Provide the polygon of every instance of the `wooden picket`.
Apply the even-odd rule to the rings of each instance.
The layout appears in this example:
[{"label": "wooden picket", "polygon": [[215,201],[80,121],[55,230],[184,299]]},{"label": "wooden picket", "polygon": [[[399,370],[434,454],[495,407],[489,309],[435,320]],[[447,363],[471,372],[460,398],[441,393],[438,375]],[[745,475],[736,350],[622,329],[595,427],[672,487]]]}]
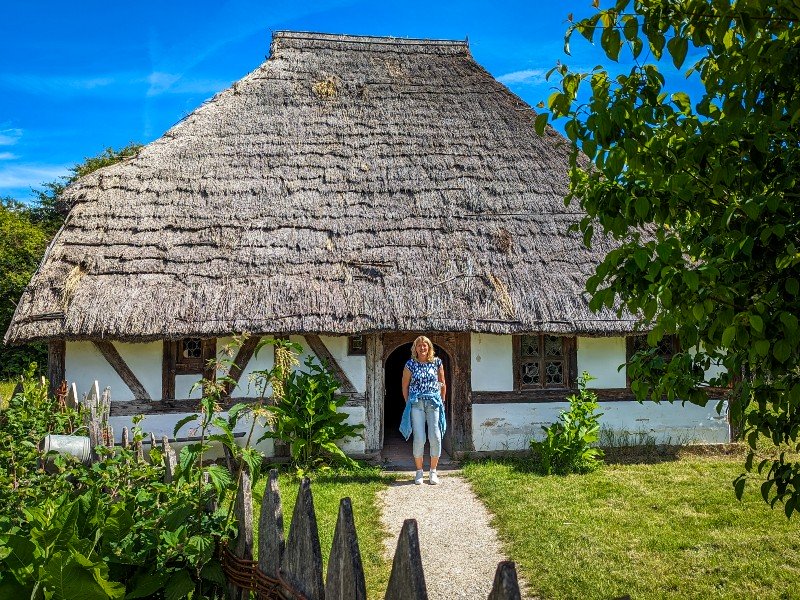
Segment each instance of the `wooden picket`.
[{"label": "wooden picket", "polygon": [[[258,562],[252,559],[253,518],[249,477],[244,474],[240,483],[235,508],[239,535],[223,552],[223,568],[228,579],[230,596],[236,600],[245,600],[252,591],[257,598],[312,600],[366,600],[366,584],[350,498],[341,499],[328,565],[323,584],[323,563],[310,480],[305,478],[301,481],[288,536],[284,542],[283,514],[278,485],[278,472],[271,470],[267,481],[259,515],[259,545]],[[404,522],[395,552],[385,600],[424,600],[428,598],[422,562],[416,520],[410,519]],[[499,564],[489,600],[517,600],[521,597],[514,562],[503,561]]]},{"label": "wooden picket", "polygon": [[[221,561],[228,583],[228,592],[231,600],[248,600],[252,594],[259,600],[366,600],[366,584],[350,498],[341,499],[327,570],[323,577],[323,561],[310,481],[307,477],[301,481],[288,536],[284,541],[283,511],[279,491],[277,470],[269,472],[259,513],[258,532],[258,560],[253,559],[254,521],[251,479],[245,468],[241,474],[234,506],[238,530],[237,538],[221,551]],[[427,600],[428,596],[423,568],[416,520],[408,519],[403,524],[393,558],[391,572],[384,600]],[[86,411],[86,425],[93,449],[100,445],[114,446],[113,431],[109,425],[110,391],[107,387],[102,395],[96,382],[83,401]],[[488,600],[521,600],[521,595],[514,561],[502,561],[498,565]],[[165,469],[164,482],[169,483],[174,480],[178,464],[177,455],[165,435],[161,442],[162,458]],[[59,390],[66,404],[77,403],[77,392],[74,385]],[[141,440],[135,440],[133,448],[137,460],[145,460]],[[121,446],[131,448],[128,428],[122,428]],[[235,467],[232,455],[226,452],[226,460],[230,468]],[[151,432],[149,440],[151,450],[157,446],[155,437]],[[616,600],[631,600],[627,595]]]}]

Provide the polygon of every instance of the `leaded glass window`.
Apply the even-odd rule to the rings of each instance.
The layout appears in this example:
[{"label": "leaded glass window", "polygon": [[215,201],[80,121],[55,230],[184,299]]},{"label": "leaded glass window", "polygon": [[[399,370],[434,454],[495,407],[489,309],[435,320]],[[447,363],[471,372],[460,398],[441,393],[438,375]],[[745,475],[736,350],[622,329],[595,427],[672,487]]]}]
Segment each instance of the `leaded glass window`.
[{"label": "leaded glass window", "polygon": [[202,343],[200,338],[187,338],[182,340],[182,356],[185,358],[195,358],[202,359]]},{"label": "leaded glass window", "polygon": [[565,337],[549,335],[522,335],[519,341],[518,380],[521,387],[559,388],[567,386],[567,360],[565,348]]}]

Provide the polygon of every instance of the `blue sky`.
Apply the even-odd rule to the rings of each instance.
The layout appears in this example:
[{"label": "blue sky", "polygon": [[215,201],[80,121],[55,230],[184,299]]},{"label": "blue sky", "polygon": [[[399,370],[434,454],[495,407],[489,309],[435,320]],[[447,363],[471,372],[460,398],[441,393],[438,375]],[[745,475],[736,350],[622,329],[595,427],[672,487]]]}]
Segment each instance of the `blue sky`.
[{"label": "blue sky", "polygon": [[337,0],[294,2],[280,0],[178,1],[99,2],[87,0],[75,3],[31,0],[5,3],[0,34],[0,195],[29,201],[33,196],[31,189],[67,173],[69,167],[110,147],[119,148],[130,142],[149,143],[207,99],[257,67],[268,53],[272,30],[292,30],[449,39],[469,39],[472,55],[484,68],[533,106],[548,96],[550,87],[543,74],[560,60],[574,67],[588,68],[602,61],[600,52],[575,39],[572,58],[562,52],[567,15],[586,16],[592,13],[591,0],[557,2],[519,1],[374,2]]}]

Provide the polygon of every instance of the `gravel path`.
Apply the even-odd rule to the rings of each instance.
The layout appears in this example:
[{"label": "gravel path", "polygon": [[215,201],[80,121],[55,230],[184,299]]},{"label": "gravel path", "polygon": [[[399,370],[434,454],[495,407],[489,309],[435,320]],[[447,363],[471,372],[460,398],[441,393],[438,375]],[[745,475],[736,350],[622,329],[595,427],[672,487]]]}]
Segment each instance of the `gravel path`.
[{"label": "gravel path", "polygon": [[436,486],[428,485],[426,470],[425,484],[418,486],[413,484],[411,474],[402,478],[382,493],[382,521],[390,536],[385,543],[388,556],[393,557],[403,520],[414,517],[418,523],[422,559],[429,598],[433,600],[442,600],[451,598],[485,600],[490,593],[497,564],[505,559],[495,532],[489,525],[490,514],[474,494],[465,479],[456,473],[440,473],[440,483]]}]

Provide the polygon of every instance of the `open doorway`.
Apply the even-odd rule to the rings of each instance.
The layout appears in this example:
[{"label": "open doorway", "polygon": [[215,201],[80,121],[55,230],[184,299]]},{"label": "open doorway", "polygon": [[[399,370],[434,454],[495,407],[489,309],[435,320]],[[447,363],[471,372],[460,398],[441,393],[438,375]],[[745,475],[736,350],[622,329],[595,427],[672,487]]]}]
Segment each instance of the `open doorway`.
[{"label": "open doorway", "polygon": [[[412,342],[401,345],[389,354],[385,363],[385,390],[383,435],[384,455],[389,451],[406,452],[411,459],[411,445],[404,440],[399,428],[405,404],[402,392],[402,375],[405,364],[411,356]],[[447,390],[445,407],[448,424],[448,429],[443,440],[443,451],[449,455],[451,451],[451,436],[450,432],[451,410],[450,357],[442,348],[434,344],[435,353],[442,361],[444,367]],[[425,455],[429,456],[429,446],[426,442]]]}]

